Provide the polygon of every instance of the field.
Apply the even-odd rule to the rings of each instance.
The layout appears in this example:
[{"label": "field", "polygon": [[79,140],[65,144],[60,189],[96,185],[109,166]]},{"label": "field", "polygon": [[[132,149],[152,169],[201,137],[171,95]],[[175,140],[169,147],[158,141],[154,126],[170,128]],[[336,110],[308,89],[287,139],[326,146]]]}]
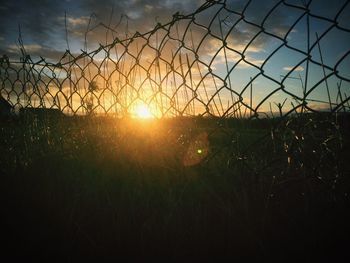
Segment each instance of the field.
[{"label": "field", "polygon": [[12,258],[35,259],[47,261],[73,261],[85,259],[106,260],[160,258],[164,260],[253,259],[260,260],[268,258],[314,260],[329,257],[349,256],[346,250],[349,239],[349,223],[350,165],[348,159],[350,150],[349,115],[335,116],[306,114],[302,116],[290,116],[283,119],[243,120],[204,118],[183,118],[156,120],[118,119],[103,117],[23,116],[13,120],[2,120],[0,131],[1,215],[3,256],[9,254]]}]

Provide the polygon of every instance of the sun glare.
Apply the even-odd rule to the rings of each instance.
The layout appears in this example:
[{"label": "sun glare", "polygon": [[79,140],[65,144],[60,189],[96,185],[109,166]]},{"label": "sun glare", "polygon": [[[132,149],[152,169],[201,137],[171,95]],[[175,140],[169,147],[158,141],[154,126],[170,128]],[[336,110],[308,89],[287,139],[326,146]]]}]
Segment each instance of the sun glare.
[{"label": "sun glare", "polygon": [[154,117],[150,111],[150,110],[148,106],[144,104],[140,104],[135,107],[135,113],[136,117],[145,119],[152,118]]}]

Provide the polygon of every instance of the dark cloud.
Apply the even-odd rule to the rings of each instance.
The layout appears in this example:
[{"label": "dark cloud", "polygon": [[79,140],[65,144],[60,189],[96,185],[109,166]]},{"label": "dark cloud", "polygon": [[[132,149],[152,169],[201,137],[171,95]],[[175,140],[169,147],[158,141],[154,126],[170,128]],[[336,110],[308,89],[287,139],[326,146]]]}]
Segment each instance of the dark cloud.
[{"label": "dark cloud", "polygon": [[[81,8],[86,16],[90,14],[93,9],[94,20],[91,26],[99,24],[101,21],[105,25],[109,25],[121,35],[118,37],[125,36],[127,32],[129,35],[133,35],[136,31],[141,32],[147,32],[153,29],[157,23],[163,24],[171,21],[173,15],[177,12],[184,14],[191,13],[197,9],[203,1],[201,0],[190,1],[184,0],[167,1],[161,0],[144,0],[140,1],[136,0],[127,0],[123,1],[107,0],[102,6],[99,2],[92,0],[82,1]],[[103,35],[106,31],[106,27],[97,27],[94,33],[93,40],[101,40],[101,35],[103,40]]]},{"label": "dark cloud", "polygon": [[[10,53],[15,51],[11,47],[16,44],[18,37],[18,25],[20,25],[24,44],[32,48],[32,54],[46,56],[59,57],[58,53],[67,50],[65,23],[67,24],[69,44],[74,53],[84,49],[85,34],[88,29],[94,29],[87,34],[90,49],[97,47],[99,43],[111,42],[114,37],[124,38],[128,32],[129,37],[137,31],[146,32],[152,29],[158,22],[163,24],[172,20],[172,15],[176,12],[183,14],[190,14],[205,2],[204,0],[106,0],[102,1],[96,0],[23,0],[1,0],[0,5],[0,49]],[[224,36],[230,32],[227,38],[233,45],[245,45],[251,40],[259,29],[248,25],[242,21],[235,25],[236,20],[241,17],[234,15],[230,11],[242,12],[245,7],[245,19],[260,25],[265,19],[264,25],[268,31],[283,37],[291,25],[289,21],[293,21],[298,14],[293,12],[282,3],[270,14],[269,11],[281,1],[273,0],[254,0],[249,3],[245,0],[227,0],[225,4],[226,10],[221,10],[219,16],[214,17],[221,4],[207,10],[196,16],[196,22],[207,28],[211,22],[210,30],[213,35],[221,37],[219,18],[225,19],[225,23],[221,24]],[[197,26],[191,26],[193,39],[200,40],[204,33]],[[252,44],[252,48],[262,48],[270,39],[261,37]],[[317,10],[322,10],[322,1],[313,1],[311,6]],[[204,46],[204,52],[208,51],[213,52],[217,46]],[[190,21],[179,23],[179,29],[183,31]],[[296,0],[286,0],[286,2],[300,5],[302,1]],[[106,26],[110,26],[113,30],[106,36]],[[230,31],[232,25],[234,29]]]},{"label": "dark cloud", "polygon": [[[12,59],[19,60],[19,59],[22,55],[22,53],[21,49],[24,49],[25,54],[28,55],[36,61],[37,59],[35,58],[42,58],[46,60],[46,62],[57,63],[62,57],[64,53],[60,50],[59,50],[45,46],[42,46],[38,44],[32,44],[28,45],[24,44],[23,46],[15,45],[10,45],[6,47],[6,51],[0,48],[0,54],[5,54]],[[77,56],[77,53],[73,55]]]},{"label": "dark cloud", "polygon": [[[94,32],[89,35],[91,40],[95,42],[104,42],[104,37],[107,28],[98,25],[102,23],[122,32],[126,30],[126,16],[128,24],[128,31],[133,32],[138,31],[142,32],[150,30],[158,22],[166,22],[171,20],[172,14],[179,10],[182,13],[188,13],[196,9],[202,1],[200,0],[193,1],[179,0],[175,1],[151,0],[145,0],[141,1],[137,0],[107,0],[103,1],[89,0],[74,1],[50,0],[2,0],[0,3],[0,48],[5,51],[8,46],[18,43],[19,29],[20,27],[22,37],[24,44],[31,45],[36,44],[41,46],[45,49],[55,49],[63,51],[67,48],[66,41],[65,22],[67,23],[68,31],[68,39],[72,43],[71,48],[77,50],[83,49],[83,45],[84,35],[87,29],[89,18],[92,14],[92,19],[90,24],[90,28],[95,28]],[[124,17],[119,28],[115,27],[122,17]],[[67,20],[63,19],[67,13]]]},{"label": "dark cloud", "polygon": [[50,43],[50,38],[55,35],[60,34],[60,25],[57,20],[57,16],[64,13],[65,8],[64,1],[55,0],[49,1],[50,0],[27,1],[24,0],[14,1],[5,0],[1,2],[0,15],[1,35],[4,35],[8,43],[12,43],[18,39],[19,27],[20,26],[22,34],[23,40],[27,42],[44,43]]}]

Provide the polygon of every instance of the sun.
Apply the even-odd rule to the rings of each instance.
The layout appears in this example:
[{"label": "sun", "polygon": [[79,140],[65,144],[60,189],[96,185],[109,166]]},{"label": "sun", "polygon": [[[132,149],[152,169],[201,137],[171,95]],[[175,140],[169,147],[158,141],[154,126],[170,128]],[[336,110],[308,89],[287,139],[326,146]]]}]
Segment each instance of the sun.
[{"label": "sun", "polygon": [[135,107],[134,112],[136,117],[144,119],[154,118],[154,117],[150,110],[148,106],[144,104],[140,104]]}]

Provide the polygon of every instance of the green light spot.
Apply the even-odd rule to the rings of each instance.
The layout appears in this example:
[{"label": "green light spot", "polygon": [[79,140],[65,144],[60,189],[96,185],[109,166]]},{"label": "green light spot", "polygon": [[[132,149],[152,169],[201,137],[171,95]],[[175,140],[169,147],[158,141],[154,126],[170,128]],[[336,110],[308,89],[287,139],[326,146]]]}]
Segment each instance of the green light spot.
[{"label": "green light spot", "polygon": [[202,154],[202,150],[200,149],[198,149],[197,152],[198,154]]}]

